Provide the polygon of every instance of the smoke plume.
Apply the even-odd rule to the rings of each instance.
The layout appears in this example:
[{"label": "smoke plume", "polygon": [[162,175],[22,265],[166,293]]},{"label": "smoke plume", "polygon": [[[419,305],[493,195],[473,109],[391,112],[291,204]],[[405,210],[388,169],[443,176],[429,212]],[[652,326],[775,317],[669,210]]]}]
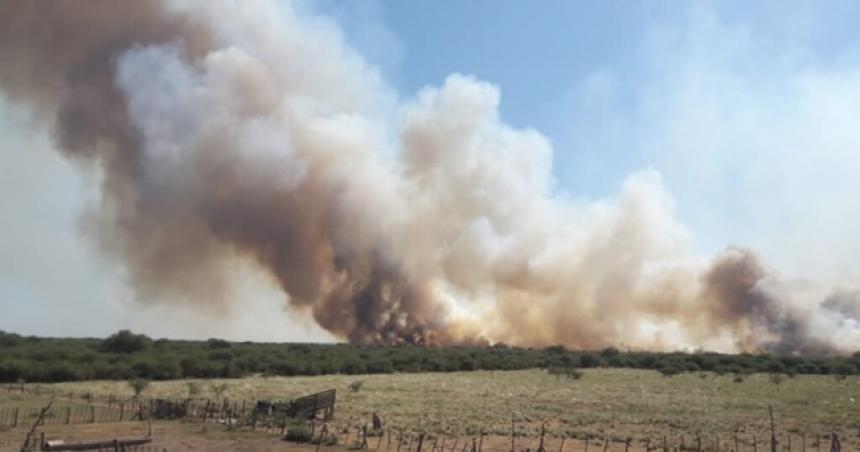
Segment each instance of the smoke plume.
[{"label": "smoke plume", "polygon": [[784,280],[747,249],[728,248],[710,260],[691,253],[688,231],[674,219],[672,201],[653,170],[630,175],[616,198],[585,204],[564,198],[553,191],[551,145],[539,132],[512,128],[498,118],[499,90],[468,76],[450,75],[440,87],[427,87],[413,99],[400,102],[374,69],[344,44],[337,28],[327,20],[266,2],[53,1],[5,0],[0,1],[0,89],[11,101],[26,105],[50,126],[59,151],[102,175],[101,204],[85,213],[87,232],[101,252],[123,264],[138,300],[216,306],[242,303],[231,283],[231,264],[242,258],[276,280],[293,307],[308,313],[332,334],[357,343],[506,343],[522,345],[621,346],[652,349],[690,347],[811,354],[844,352],[860,341],[860,303],[856,291],[838,289],[830,293],[808,284]]}]

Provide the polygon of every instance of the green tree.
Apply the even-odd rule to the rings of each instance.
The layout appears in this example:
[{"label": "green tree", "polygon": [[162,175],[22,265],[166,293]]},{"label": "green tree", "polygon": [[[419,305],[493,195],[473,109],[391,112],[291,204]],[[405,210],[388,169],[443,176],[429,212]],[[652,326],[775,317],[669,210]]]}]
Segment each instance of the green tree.
[{"label": "green tree", "polygon": [[146,379],[142,378],[136,378],[129,381],[128,383],[135,395],[135,398],[139,398],[144,391],[149,387],[150,381]]},{"label": "green tree", "polygon": [[151,341],[147,336],[135,334],[128,330],[121,330],[103,341],[102,345],[102,349],[108,352],[115,353],[132,353],[142,351],[146,349]]}]

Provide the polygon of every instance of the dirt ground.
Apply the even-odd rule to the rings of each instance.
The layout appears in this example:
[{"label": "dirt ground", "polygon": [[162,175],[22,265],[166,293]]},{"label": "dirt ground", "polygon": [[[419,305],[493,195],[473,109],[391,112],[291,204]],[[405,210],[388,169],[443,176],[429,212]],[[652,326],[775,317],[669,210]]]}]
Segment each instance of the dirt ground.
[{"label": "dirt ground", "polygon": [[[298,452],[315,450],[315,445],[293,443],[281,440],[278,432],[229,431],[223,426],[212,424],[192,424],[176,422],[159,422],[151,424],[153,442],[148,445],[149,449],[168,452],[181,451],[291,451]],[[124,422],[122,423],[67,425],[41,427],[38,432],[44,432],[46,439],[60,439],[73,442],[84,441],[110,440],[116,438],[130,438],[146,436],[148,425],[144,422]],[[27,433],[26,428],[18,428],[0,432],[0,451],[18,451]],[[345,449],[337,447],[325,447],[325,450],[331,452]]]},{"label": "dirt ground", "polygon": [[[142,451],[246,451],[273,452],[278,451],[317,452],[317,445],[283,441],[277,431],[266,432],[228,429],[218,424],[194,424],[178,422],[158,422],[151,424],[153,442]],[[50,426],[38,429],[37,437],[43,431],[46,439],[60,439],[73,442],[140,437],[146,435],[149,426],[144,422],[125,422],[121,423]],[[569,438],[563,439],[546,435],[543,446],[547,452],[612,451],[644,452],[662,450],[661,438],[655,438],[649,443],[634,440],[627,444],[624,439],[616,436],[608,438]],[[468,452],[474,447],[486,452],[509,452],[512,446],[511,437],[497,436],[452,438],[426,437],[420,450],[427,452]],[[682,439],[678,437],[667,438],[671,450],[676,450],[682,442],[691,450],[696,450],[696,444],[701,441],[701,451],[736,451],[733,437],[687,436]],[[413,436],[400,437],[396,434],[368,438],[368,450],[383,452],[417,452],[419,439]],[[791,438],[791,449],[787,437],[780,438],[778,450],[818,450],[820,440],[820,450],[830,450],[830,440],[826,438],[804,438],[798,435]],[[0,431],[0,451],[18,451],[26,434],[27,428]],[[513,447],[520,452],[538,451],[541,446],[539,437],[515,437]],[[755,447],[751,437],[740,435],[738,450],[768,450],[767,436],[757,437]],[[340,445],[319,447],[318,452],[341,452],[357,449],[352,436]],[[854,438],[842,438],[843,451],[856,451],[860,445]]]}]

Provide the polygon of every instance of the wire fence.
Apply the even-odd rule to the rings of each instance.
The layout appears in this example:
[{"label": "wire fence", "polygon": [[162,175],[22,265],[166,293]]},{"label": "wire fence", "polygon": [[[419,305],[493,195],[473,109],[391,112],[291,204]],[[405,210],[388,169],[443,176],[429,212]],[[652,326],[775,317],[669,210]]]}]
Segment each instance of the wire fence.
[{"label": "wire fence", "polygon": [[[231,429],[245,429],[276,434],[317,445],[317,451],[324,446],[338,444],[357,449],[373,449],[380,452],[512,452],[635,451],[757,452],[762,451],[839,452],[843,450],[842,442],[847,432],[795,433],[778,430],[771,419],[771,430],[766,434],[736,433],[728,435],[693,435],[675,432],[653,436],[627,437],[587,434],[574,436],[546,435],[542,426],[540,436],[523,436],[512,419],[510,436],[480,433],[475,435],[455,437],[422,432],[418,429],[392,427],[368,431],[368,424],[357,425],[350,419],[344,425],[332,420],[297,419],[277,413],[260,413],[256,400],[204,399],[143,399],[90,392],[54,391],[36,386],[26,387],[3,386],[8,391],[21,391],[74,401],[79,405],[51,407],[45,414],[39,425],[63,425],[175,419],[187,422],[216,423]],[[0,427],[30,426],[39,418],[42,408],[8,408],[0,408]]]}]

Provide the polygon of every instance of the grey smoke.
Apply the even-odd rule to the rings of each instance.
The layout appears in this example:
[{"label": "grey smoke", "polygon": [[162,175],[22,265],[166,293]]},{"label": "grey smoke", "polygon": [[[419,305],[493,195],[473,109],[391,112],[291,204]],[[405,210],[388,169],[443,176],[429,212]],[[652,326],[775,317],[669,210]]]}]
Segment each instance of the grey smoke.
[{"label": "grey smoke", "polygon": [[276,281],[296,309],[304,310],[329,332],[354,342],[417,343],[509,342],[524,345],[564,344],[581,347],[616,345],[653,349],[692,347],[796,353],[846,352],[860,339],[860,322],[848,303],[806,296],[763,265],[752,251],[731,247],[709,260],[690,251],[688,231],[673,218],[672,200],[650,169],[630,176],[617,197],[581,206],[552,194],[552,147],[537,131],[513,129],[498,118],[499,91],[493,86],[462,75],[451,75],[441,87],[426,87],[414,100],[398,102],[374,69],[347,47],[332,24],[268,2],[90,2],[0,1],[0,88],[9,99],[27,105],[52,128],[58,150],[102,174],[102,204],[85,214],[89,237],[103,253],[124,264],[138,301],[213,306],[241,305],[242,296],[232,284],[231,265],[242,259]]}]

